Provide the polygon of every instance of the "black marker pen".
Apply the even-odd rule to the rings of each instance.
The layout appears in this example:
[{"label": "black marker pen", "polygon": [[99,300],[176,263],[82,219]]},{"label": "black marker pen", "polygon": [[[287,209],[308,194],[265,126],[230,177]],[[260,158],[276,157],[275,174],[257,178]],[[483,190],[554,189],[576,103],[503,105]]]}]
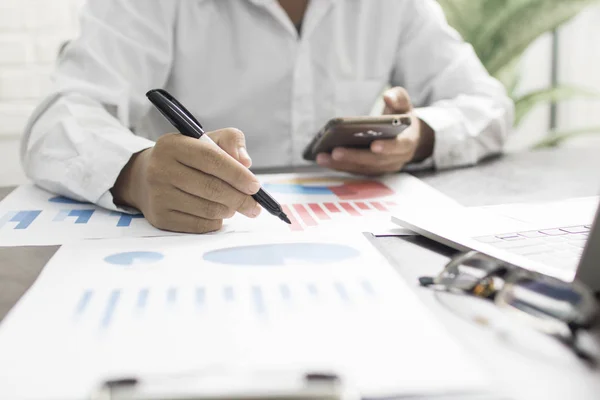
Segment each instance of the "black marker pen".
[{"label": "black marker pen", "polygon": [[[156,89],[148,92],[147,97],[170,123],[182,134],[189,137],[209,142],[217,146],[204,131],[199,121],[180,103],[171,95],[167,91],[160,89]],[[270,213],[285,222],[291,225],[291,221],[283,211],[280,205],[274,198],[261,188],[258,193],[252,196],[260,205]]]}]

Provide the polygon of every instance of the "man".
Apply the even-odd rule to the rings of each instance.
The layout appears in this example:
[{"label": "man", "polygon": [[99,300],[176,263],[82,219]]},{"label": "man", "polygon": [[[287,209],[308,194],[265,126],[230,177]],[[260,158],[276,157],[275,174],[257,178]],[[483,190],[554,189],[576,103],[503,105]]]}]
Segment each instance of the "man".
[{"label": "man", "polygon": [[[113,209],[140,209],[151,223],[161,229],[197,233],[213,231],[236,212],[255,218],[261,209],[251,197],[259,188],[259,182],[249,169],[252,155],[255,167],[289,166],[302,164],[301,152],[321,126],[332,117],[366,115],[387,85],[393,86],[384,96],[387,113],[413,113],[413,126],[396,140],[376,141],[369,150],[341,149],[317,157],[321,166],[353,173],[374,175],[399,171],[410,162],[441,168],[472,165],[484,157],[500,151],[512,122],[513,106],[499,83],[489,76],[469,46],[447,25],[439,6],[431,0],[89,0],[82,13],[82,35],[67,47],[58,64],[53,91],[34,114],[26,131],[22,151],[23,165],[29,177],[48,190]],[[195,114],[220,148],[179,135],[164,135],[173,130],[144,97],[147,89],[165,87]]]}]

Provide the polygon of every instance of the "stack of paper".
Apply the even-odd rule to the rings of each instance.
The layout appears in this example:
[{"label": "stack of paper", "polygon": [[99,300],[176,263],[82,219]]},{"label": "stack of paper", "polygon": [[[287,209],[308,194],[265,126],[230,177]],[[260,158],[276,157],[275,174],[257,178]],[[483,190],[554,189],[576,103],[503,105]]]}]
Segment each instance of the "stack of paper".
[{"label": "stack of paper", "polygon": [[276,370],[292,368],[309,371],[332,371],[340,374],[369,397],[414,394],[466,393],[480,390],[484,381],[478,371],[366,238],[360,234],[338,235],[334,240],[326,235],[291,235],[238,235],[91,241],[75,246],[64,246],[49,263],[32,289],[11,313],[0,334],[0,399],[81,399],[104,378],[247,367]]},{"label": "stack of paper", "polygon": [[[224,223],[224,228],[218,233],[256,233],[291,232],[298,233],[327,230],[351,230],[355,232],[369,232],[377,234],[406,234],[408,230],[403,230],[391,222],[391,216],[394,210],[419,205],[433,205],[456,206],[453,201],[416,178],[404,173],[379,179],[362,179],[343,174],[320,173],[314,174],[258,175],[264,186],[283,206],[294,223],[288,226],[264,211],[257,220],[251,220],[239,214]],[[84,204],[49,193],[32,185],[26,185],[17,189],[0,203],[0,246],[53,245],[72,243],[85,239],[132,237],[147,237],[181,235],[159,230],[150,225],[141,215],[132,215],[108,211],[90,204]]]},{"label": "stack of paper", "polygon": [[485,382],[478,371],[361,232],[384,234],[399,233],[389,218],[395,210],[426,204],[454,207],[455,203],[412,176],[401,174],[380,179],[364,179],[342,174],[259,175],[265,189],[280,201],[293,223],[290,227],[265,212],[255,221],[236,215],[217,233],[201,236],[172,234],[155,229],[143,217],[111,212],[57,196],[31,186],[21,187],[0,204],[0,246],[64,244],[37,281],[3,323],[0,332],[0,399],[83,399],[105,379],[145,375],[157,375],[235,369],[325,371],[339,373],[366,396],[462,394],[480,392]]}]

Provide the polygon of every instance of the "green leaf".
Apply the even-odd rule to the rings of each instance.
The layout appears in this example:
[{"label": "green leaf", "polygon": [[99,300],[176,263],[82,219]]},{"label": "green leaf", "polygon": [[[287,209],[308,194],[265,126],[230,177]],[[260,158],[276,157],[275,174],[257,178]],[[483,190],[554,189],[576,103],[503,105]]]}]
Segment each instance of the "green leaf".
[{"label": "green leaf", "polygon": [[598,127],[592,127],[569,131],[561,132],[554,132],[550,134],[547,138],[537,143],[533,147],[533,149],[542,149],[546,148],[555,147],[567,140],[578,137],[586,135],[596,134],[600,134],[600,126]]},{"label": "green leaf", "polygon": [[516,59],[500,71],[495,77],[503,84],[506,89],[508,94],[512,98],[516,98],[515,93],[520,82],[519,59]]},{"label": "green leaf", "polygon": [[440,4],[444,11],[449,24],[460,33],[465,41],[471,43],[474,39],[473,33],[479,28],[480,20],[477,18],[473,18],[473,16],[480,15],[479,7],[481,7],[482,2],[473,2],[473,0],[438,0],[439,5]]},{"label": "green leaf", "polygon": [[527,94],[515,100],[515,126],[519,125],[527,114],[533,110],[537,106],[544,103],[557,103],[576,98],[593,98],[600,99],[600,93],[591,91],[583,88],[572,86],[563,85],[552,88],[544,89]]},{"label": "green leaf", "polygon": [[508,64],[519,58],[532,43],[543,34],[556,28],[568,21],[578,14],[585,8],[598,0],[511,0],[505,2],[504,7],[495,7],[496,15],[491,16],[476,34],[477,38],[473,45],[490,74],[495,75]]},{"label": "green leaf", "polygon": [[471,43],[482,62],[493,76],[498,76],[511,63],[518,59],[532,42],[547,32],[555,29],[575,16],[590,4],[600,2],[600,0],[438,0],[440,4],[446,13],[448,21],[463,37],[467,41]]}]

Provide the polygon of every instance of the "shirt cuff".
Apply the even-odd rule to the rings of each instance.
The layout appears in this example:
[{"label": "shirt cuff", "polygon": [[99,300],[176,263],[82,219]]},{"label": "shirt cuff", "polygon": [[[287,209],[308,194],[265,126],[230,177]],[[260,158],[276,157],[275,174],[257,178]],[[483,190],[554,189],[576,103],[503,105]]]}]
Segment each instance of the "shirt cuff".
[{"label": "shirt cuff", "polygon": [[425,164],[433,165],[438,169],[443,169],[462,166],[474,165],[476,162],[476,158],[471,152],[468,143],[468,136],[462,122],[463,118],[459,111],[447,108],[434,106],[430,107],[418,108],[414,110],[416,116],[431,127],[435,133],[435,142],[433,155],[431,160],[426,160]]},{"label": "shirt cuff", "polygon": [[89,193],[90,197],[95,200],[94,203],[106,209],[132,214],[136,214],[140,212],[134,208],[120,207],[115,205],[113,196],[111,190],[120,174],[133,155],[154,146],[155,142],[139,136],[135,136],[128,132],[123,134],[118,143],[106,142],[103,145],[104,149],[92,155],[92,157],[85,162],[86,166],[81,168],[70,168],[71,181],[80,182],[81,190],[85,193]]}]

